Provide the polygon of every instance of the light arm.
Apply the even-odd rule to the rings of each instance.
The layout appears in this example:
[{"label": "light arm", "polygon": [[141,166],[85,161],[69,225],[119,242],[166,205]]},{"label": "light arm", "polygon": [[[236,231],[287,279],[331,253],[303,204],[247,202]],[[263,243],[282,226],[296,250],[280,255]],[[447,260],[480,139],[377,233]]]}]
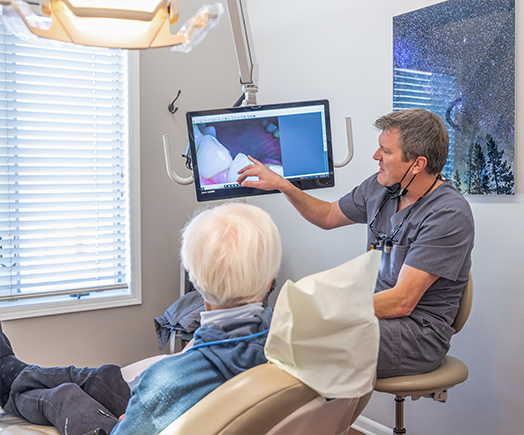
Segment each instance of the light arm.
[{"label": "light arm", "polygon": [[256,94],[258,90],[258,65],[256,61],[246,4],[246,0],[227,0],[227,4],[234,43],[237,56],[240,77],[240,81],[245,95],[244,105],[256,105]]}]

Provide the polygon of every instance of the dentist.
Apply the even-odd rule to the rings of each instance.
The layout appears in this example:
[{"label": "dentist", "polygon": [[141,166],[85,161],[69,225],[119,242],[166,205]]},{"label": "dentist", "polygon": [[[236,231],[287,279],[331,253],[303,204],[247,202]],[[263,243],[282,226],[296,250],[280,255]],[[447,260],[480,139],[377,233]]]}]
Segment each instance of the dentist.
[{"label": "dentist", "polygon": [[[385,377],[425,373],[437,368],[446,354],[454,331],[451,326],[458,310],[462,290],[468,280],[474,237],[474,222],[469,204],[450,182],[439,175],[447,160],[449,142],[448,133],[441,119],[434,113],[421,109],[409,109],[382,116],[374,124],[380,129],[379,146],[373,157],[378,163],[379,171],[337,201],[330,203],[310,196],[251,157],[253,163],[239,171],[238,181],[242,186],[281,191],[300,214],[311,223],[325,230],[364,222],[368,227],[368,247],[384,251],[374,296],[375,315],[379,318],[381,337],[377,374],[379,378]],[[245,180],[252,176],[259,177],[258,181]]]}]

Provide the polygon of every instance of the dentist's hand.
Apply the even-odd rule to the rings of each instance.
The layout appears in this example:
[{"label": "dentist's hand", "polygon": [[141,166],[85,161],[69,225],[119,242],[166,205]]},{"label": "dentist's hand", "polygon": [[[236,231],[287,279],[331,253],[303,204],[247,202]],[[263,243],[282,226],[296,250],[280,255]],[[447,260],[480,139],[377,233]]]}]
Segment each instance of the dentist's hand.
[{"label": "dentist's hand", "polygon": [[[240,175],[236,181],[244,187],[249,187],[258,188],[264,190],[278,190],[282,191],[291,183],[267,167],[259,161],[248,155],[248,159],[254,164],[245,167],[238,171]],[[245,179],[252,176],[258,177],[258,181],[250,180]]]}]

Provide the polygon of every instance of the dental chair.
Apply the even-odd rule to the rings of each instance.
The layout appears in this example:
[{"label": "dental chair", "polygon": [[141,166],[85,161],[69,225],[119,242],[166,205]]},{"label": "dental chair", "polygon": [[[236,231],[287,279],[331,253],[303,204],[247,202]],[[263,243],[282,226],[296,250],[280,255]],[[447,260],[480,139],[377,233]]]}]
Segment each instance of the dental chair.
[{"label": "dental chair", "polygon": [[167,427],[160,435],[184,435],[188,434],[215,435],[346,435],[351,425],[362,411],[371,397],[371,392],[359,398],[327,400],[298,380],[270,362],[253,368],[233,378],[216,389]]},{"label": "dental chair", "polygon": [[11,415],[3,414],[0,407],[0,433],[3,435],[59,435],[59,432],[54,427],[37,425],[32,424],[23,419]]},{"label": "dental chair", "polygon": [[[447,355],[444,359],[440,367],[431,372],[419,375],[402,376],[378,379],[375,385],[375,391],[387,393],[395,395],[395,426],[393,430],[394,435],[406,434],[406,430],[404,427],[404,407],[405,397],[412,397],[412,400],[416,400],[422,397],[431,398],[436,401],[445,402],[447,398],[447,390],[465,381],[468,377],[468,370],[466,365],[457,358]],[[473,283],[471,271],[469,275],[469,280],[464,289],[461,297],[459,309],[453,325],[456,334],[462,329],[468,318],[471,311],[473,295]]]},{"label": "dental chair", "polygon": [[[328,400],[292,376],[283,371],[273,364],[268,363],[253,368],[233,378],[213,391],[162,431],[160,435],[185,435],[189,434],[212,435],[345,435],[353,423],[367,404],[371,396],[371,392],[359,398]],[[34,425],[14,416],[2,416],[0,420],[0,434],[5,435],[58,435],[58,431],[52,427]]]}]

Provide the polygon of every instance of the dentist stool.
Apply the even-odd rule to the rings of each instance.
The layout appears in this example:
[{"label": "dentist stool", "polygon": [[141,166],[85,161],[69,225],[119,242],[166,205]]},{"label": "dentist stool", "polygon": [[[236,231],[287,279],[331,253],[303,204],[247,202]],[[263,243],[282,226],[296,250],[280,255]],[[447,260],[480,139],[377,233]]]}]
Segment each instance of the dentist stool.
[{"label": "dentist stool", "polygon": [[[392,430],[394,435],[406,434],[406,430],[404,427],[404,405],[405,397],[412,397],[412,400],[416,400],[422,397],[429,397],[436,401],[443,402],[447,399],[447,390],[466,380],[468,376],[468,370],[466,365],[458,359],[448,355],[444,359],[441,366],[434,371],[420,375],[402,376],[378,379],[375,386],[375,391],[389,393],[395,395],[395,428]],[[473,283],[471,271],[469,275],[469,280],[463,291],[458,312],[453,325],[456,334],[462,329],[468,318],[471,310],[473,295]]]}]

